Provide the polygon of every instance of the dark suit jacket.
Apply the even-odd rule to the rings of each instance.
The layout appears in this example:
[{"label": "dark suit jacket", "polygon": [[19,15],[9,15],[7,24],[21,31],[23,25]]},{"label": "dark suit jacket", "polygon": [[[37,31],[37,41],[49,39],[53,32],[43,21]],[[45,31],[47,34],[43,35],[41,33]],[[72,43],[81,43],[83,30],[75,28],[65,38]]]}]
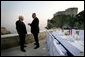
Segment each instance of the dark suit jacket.
[{"label": "dark suit jacket", "polygon": [[31,33],[35,34],[38,33],[39,33],[39,21],[37,17],[32,21],[31,25],[30,23],[31,29]]},{"label": "dark suit jacket", "polygon": [[27,34],[26,27],[24,23],[19,20],[16,22],[16,29],[19,35],[23,35]]}]

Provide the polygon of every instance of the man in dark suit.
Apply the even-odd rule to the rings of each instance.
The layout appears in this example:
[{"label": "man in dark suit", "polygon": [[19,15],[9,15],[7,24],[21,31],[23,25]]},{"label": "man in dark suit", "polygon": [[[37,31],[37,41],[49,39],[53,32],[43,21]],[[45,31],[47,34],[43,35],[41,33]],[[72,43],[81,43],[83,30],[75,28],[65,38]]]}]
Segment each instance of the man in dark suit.
[{"label": "man in dark suit", "polygon": [[38,38],[39,28],[39,20],[36,16],[36,13],[33,13],[32,16],[34,20],[33,20],[31,24],[29,24],[31,23],[27,24],[31,26],[31,33],[33,34],[36,44],[35,42],[36,47],[34,49],[40,48],[39,47],[39,42]]},{"label": "man in dark suit", "polygon": [[19,35],[20,45],[20,47],[21,51],[25,52],[25,51],[24,47],[26,34],[27,34],[26,27],[23,21],[24,19],[24,17],[23,16],[19,16],[19,19],[16,23],[16,29]]}]

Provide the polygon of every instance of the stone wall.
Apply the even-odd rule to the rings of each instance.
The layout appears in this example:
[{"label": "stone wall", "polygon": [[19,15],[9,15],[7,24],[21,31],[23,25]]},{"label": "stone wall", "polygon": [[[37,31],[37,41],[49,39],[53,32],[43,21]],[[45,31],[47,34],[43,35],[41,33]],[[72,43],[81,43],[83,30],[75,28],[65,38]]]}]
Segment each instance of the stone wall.
[{"label": "stone wall", "polygon": [[[1,50],[4,49],[6,49],[14,47],[19,46],[19,38],[17,34],[16,36],[4,37],[6,38],[1,37]],[[34,39],[32,34],[28,34],[25,41],[27,45],[28,44],[34,42]],[[46,38],[46,32],[44,31],[42,32],[40,32],[39,35],[39,40],[47,39]]]},{"label": "stone wall", "polygon": [[1,35],[10,34],[12,33],[5,28],[6,27],[1,27]]}]

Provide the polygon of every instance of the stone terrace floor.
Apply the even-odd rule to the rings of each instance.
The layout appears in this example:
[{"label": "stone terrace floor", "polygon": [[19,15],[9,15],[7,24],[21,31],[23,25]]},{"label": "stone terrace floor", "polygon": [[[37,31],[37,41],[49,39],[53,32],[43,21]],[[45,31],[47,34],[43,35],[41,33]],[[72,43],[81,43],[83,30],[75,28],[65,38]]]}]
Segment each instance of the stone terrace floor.
[{"label": "stone terrace floor", "polygon": [[25,45],[28,47],[25,47],[26,52],[22,52],[20,49],[20,46],[15,47],[4,50],[1,50],[1,56],[49,56],[48,50],[46,44],[46,40],[40,40],[40,47],[38,49],[34,49],[35,46],[34,43],[32,43]]}]

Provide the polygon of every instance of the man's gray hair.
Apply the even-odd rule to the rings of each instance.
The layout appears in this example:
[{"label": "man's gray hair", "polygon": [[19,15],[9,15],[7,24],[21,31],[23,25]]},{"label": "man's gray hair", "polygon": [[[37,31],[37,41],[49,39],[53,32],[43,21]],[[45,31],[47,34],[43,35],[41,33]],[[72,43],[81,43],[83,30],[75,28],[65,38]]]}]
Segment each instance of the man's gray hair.
[{"label": "man's gray hair", "polygon": [[19,16],[19,21],[22,17],[24,16]]}]

